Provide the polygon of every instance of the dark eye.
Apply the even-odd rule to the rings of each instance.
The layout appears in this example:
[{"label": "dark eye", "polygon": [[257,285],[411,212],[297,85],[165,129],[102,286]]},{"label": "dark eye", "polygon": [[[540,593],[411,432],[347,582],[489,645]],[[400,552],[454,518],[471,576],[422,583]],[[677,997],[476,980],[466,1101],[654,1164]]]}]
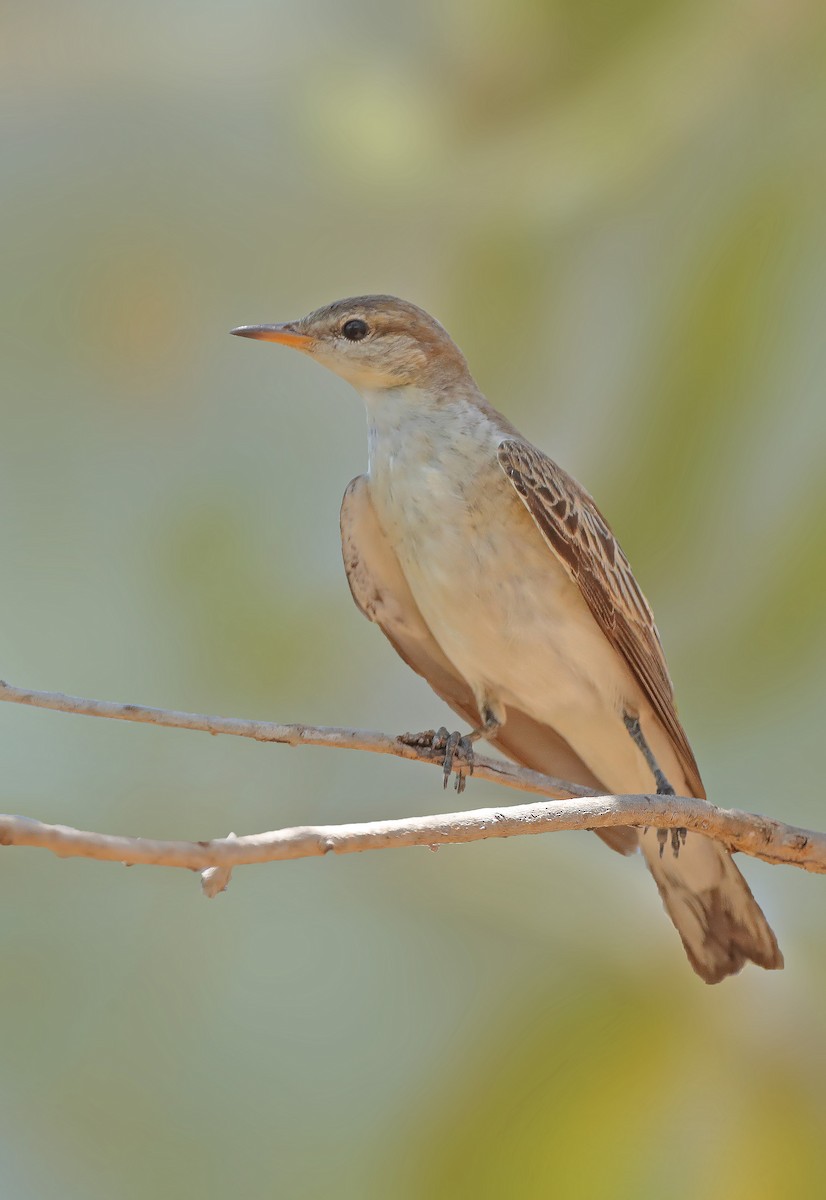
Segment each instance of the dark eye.
[{"label": "dark eye", "polygon": [[345,322],[342,328],[342,333],[345,338],[352,341],[358,341],[366,337],[369,331],[367,323],[364,320],[355,318]]}]

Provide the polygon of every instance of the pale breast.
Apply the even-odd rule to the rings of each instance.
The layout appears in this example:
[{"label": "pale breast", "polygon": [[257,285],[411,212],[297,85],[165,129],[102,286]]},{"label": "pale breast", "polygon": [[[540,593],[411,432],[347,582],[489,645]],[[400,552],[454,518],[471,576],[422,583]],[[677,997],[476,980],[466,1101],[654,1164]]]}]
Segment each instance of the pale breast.
[{"label": "pale breast", "polygon": [[536,718],[559,724],[560,711],[585,711],[626,687],[627,673],[593,619],[580,592],[546,543],[495,460],[498,432],[481,429],[476,436],[435,442],[423,432],[409,434],[393,451],[377,455],[371,464],[371,494],[380,522],[392,542],[416,602],[439,644],[477,693],[515,705]]}]

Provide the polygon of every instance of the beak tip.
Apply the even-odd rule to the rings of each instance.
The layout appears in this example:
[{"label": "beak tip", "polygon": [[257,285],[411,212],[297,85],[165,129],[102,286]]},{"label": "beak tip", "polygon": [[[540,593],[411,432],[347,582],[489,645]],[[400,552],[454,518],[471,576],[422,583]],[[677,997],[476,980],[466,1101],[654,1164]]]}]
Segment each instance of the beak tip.
[{"label": "beak tip", "polygon": [[234,328],[230,331],[231,335],[272,342],[293,347],[300,350],[309,351],[315,342],[312,337],[297,332],[293,325],[289,324],[271,325],[243,326]]}]

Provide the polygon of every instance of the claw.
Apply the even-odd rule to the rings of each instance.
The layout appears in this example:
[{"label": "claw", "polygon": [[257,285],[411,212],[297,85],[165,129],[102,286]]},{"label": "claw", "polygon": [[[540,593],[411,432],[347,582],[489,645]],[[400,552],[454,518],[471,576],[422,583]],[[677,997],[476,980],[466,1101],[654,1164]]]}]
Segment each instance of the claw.
[{"label": "claw", "polygon": [[452,773],[454,761],[461,739],[461,735],[457,732],[453,732],[446,738],[443,768],[443,788],[447,788],[448,782]]},{"label": "claw", "polygon": [[449,736],[445,754],[444,771],[444,785],[446,789],[457,756],[465,762],[466,771],[456,771],[455,778],[455,789],[458,794],[463,793],[466,787],[467,776],[473,773],[474,761],[474,751],[472,738],[455,732]]},{"label": "claw", "polygon": [[445,741],[445,754],[443,768],[443,788],[447,787],[450,777],[454,770],[454,766],[457,756],[464,761],[467,767],[467,771],[457,771],[455,777],[455,790],[460,794],[465,790],[467,774],[472,774],[474,753],[472,739],[455,731],[448,735]]},{"label": "claw", "polygon": [[671,846],[674,857],[677,858],[680,852],[681,846],[685,844],[687,833],[685,828],[680,827],[671,830]]},{"label": "claw", "polygon": [[468,777],[473,774],[475,765],[475,756],[474,743],[472,738],[466,736],[461,739],[460,746],[460,750],[465,762],[467,770],[456,774],[456,791],[460,794],[465,790]]},{"label": "claw", "polygon": [[425,748],[436,753],[443,752],[443,788],[447,787],[448,781],[454,772],[454,767],[457,757],[465,762],[465,770],[455,771],[455,786],[457,793],[461,794],[466,789],[466,776],[473,773],[474,761],[473,738],[456,732],[450,732],[443,726],[436,730],[430,730],[417,734],[406,733],[399,736],[398,741],[417,748]]},{"label": "claw", "polygon": [[662,859],[666,845],[670,842],[671,849],[674,857],[679,857],[680,849],[685,843],[687,835],[687,830],[681,827],[669,830],[663,829],[657,829],[657,839],[659,847],[659,857]]}]

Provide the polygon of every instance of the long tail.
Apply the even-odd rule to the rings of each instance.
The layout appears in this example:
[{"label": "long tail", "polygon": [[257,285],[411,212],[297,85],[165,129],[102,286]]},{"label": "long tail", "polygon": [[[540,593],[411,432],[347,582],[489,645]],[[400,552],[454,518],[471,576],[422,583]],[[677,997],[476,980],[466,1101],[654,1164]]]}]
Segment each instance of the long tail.
[{"label": "long tail", "polygon": [[640,835],[641,846],[665,907],[680,936],[692,967],[705,982],[712,984],[738,972],[748,960],[768,969],[781,969],[783,958],[772,930],[730,854],[720,843],[696,833],[689,834],[676,857],[669,840],[661,855],[656,830],[650,828]]}]

